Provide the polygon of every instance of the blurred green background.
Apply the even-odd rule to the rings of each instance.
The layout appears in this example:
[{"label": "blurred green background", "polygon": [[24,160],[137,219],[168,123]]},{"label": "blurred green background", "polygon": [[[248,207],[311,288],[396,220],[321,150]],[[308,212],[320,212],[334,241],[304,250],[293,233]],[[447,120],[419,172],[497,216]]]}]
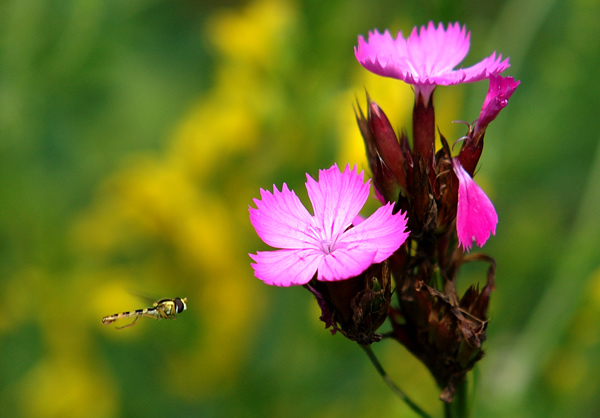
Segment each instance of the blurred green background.
[{"label": "blurred green background", "polygon": [[[504,73],[522,81],[507,107],[490,127],[477,179],[496,205],[500,220],[497,232],[484,249],[499,262],[485,357],[475,372],[477,391],[473,405],[476,417],[597,417],[600,413],[600,165],[599,0],[461,1],[254,0],[250,1],[138,0],[4,0],[0,8],[0,416],[23,417],[414,417],[413,413],[388,390],[357,345],[324,330],[314,298],[302,288],[272,288],[253,277],[247,252],[265,249],[248,222],[247,207],[262,189],[285,182],[303,195],[305,176],[334,163],[367,166],[352,107],[368,91],[397,128],[410,126],[412,91],[400,82],[371,75],[355,61],[352,50],[358,36],[376,28],[405,32],[430,21],[463,22],[472,33],[472,47],[464,65],[471,65],[495,50],[511,58],[512,67]],[[394,341],[384,341],[373,348],[395,381],[434,417],[443,414],[438,390],[424,368]],[[476,119],[487,88],[487,82],[437,89],[435,99],[439,128],[450,141],[464,135],[464,126],[450,121]],[[148,305],[137,293],[156,298],[187,296],[189,309],[175,321],[140,321],[135,327],[120,331],[100,323],[103,316]],[[484,277],[485,265],[465,269],[463,287]]]}]

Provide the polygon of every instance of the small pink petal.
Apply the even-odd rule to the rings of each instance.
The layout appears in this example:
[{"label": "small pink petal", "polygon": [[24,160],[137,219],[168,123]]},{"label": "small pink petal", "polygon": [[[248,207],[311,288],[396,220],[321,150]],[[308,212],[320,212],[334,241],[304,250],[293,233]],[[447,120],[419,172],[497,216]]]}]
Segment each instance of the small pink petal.
[{"label": "small pink petal", "polygon": [[459,245],[462,245],[464,251],[469,251],[474,240],[479,247],[483,246],[490,236],[490,234],[495,234],[496,226],[498,222],[498,216],[491,201],[483,191],[462,167],[459,162],[458,158],[453,158],[453,169],[459,181],[457,221],[456,220]]},{"label": "small pink petal", "polygon": [[485,129],[497,116],[502,109],[508,104],[508,100],[512,95],[520,83],[520,81],[516,81],[511,77],[503,77],[499,75],[497,76],[489,76],[489,89],[483,104],[481,112],[476,125],[476,132]]}]

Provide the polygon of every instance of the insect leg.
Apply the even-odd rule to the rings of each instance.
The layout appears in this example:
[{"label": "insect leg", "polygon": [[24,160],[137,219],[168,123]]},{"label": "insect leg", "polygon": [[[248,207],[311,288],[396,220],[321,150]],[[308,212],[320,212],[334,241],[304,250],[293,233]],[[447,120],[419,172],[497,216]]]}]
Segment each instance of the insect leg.
[{"label": "insect leg", "polygon": [[141,316],[136,316],[133,322],[124,326],[120,327],[116,327],[116,329],[122,329],[127,328],[133,326],[137,322],[140,317]]}]

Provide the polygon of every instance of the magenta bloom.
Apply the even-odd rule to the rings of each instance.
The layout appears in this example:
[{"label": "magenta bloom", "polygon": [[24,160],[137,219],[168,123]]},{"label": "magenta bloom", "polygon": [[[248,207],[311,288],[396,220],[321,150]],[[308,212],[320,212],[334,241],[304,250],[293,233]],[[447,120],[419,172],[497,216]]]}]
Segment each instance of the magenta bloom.
[{"label": "magenta bloom", "polygon": [[381,207],[369,217],[358,224],[353,223],[369,196],[370,182],[363,183],[364,172],[357,174],[356,167],[352,170],[348,165],[343,173],[334,165],[328,169],[319,171],[319,180],[316,181],[307,174],[306,188],[315,214],[310,214],[293,191],[284,183],[281,193],[275,186],[273,193],[261,189],[261,200],[253,199],[257,209],[249,207],[250,220],[260,238],[267,244],[278,249],[249,255],[255,262],[252,266],[257,277],[268,284],[280,286],[305,285],[316,275],[319,281],[337,281],[357,276],[362,273],[371,265],[386,260],[404,243],[408,235],[406,231],[407,220],[403,213],[392,214],[393,207],[391,203]]},{"label": "magenta bloom", "polygon": [[490,82],[488,92],[484,101],[481,112],[476,125],[476,131],[486,129],[487,125],[493,121],[504,107],[508,104],[508,100],[516,89],[520,83],[520,81],[516,81],[511,77],[504,77],[497,75],[499,76],[490,76],[489,81]]},{"label": "magenta bloom", "polygon": [[502,72],[510,65],[508,58],[503,61],[500,54],[497,58],[495,53],[469,68],[453,70],[465,58],[470,46],[470,32],[466,33],[465,25],[461,28],[458,22],[450,25],[445,30],[441,22],[436,29],[434,22],[429,22],[428,27],[422,26],[417,34],[416,26],[406,40],[400,31],[394,41],[388,30],[381,34],[377,31],[369,32],[368,42],[360,35],[358,39],[358,47],[355,47],[355,55],[360,64],[368,70],[379,75],[398,79],[415,86],[415,92],[417,96],[420,92],[427,102],[436,85],[452,85],[467,82],[479,81]]},{"label": "magenta bloom", "polygon": [[458,202],[457,218],[456,222],[459,245],[462,245],[464,251],[470,251],[474,240],[480,248],[483,246],[491,234],[495,234],[496,226],[498,222],[498,216],[491,201],[483,191],[463,168],[458,158],[453,158],[453,169],[459,181]]}]

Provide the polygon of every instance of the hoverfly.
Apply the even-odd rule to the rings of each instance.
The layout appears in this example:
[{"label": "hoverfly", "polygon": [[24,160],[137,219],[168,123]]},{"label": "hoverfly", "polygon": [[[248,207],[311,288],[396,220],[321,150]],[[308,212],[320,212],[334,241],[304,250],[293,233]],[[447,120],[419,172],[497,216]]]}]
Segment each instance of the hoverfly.
[{"label": "hoverfly", "polygon": [[187,309],[187,298],[181,298],[177,297],[173,299],[164,299],[154,302],[152,307],[144,309],[139,309],[134,311],[118,313],[113,315],[107,316],[102,319],[102,323],[106,325],[110,324],[120,319],[125,318],[135,317],[134,321],[127,325],[115,328],[121,329],[133,326],[138,320],[141,317],[153,318],[158,320],[163,319],[175,319],[177,315]]}]

